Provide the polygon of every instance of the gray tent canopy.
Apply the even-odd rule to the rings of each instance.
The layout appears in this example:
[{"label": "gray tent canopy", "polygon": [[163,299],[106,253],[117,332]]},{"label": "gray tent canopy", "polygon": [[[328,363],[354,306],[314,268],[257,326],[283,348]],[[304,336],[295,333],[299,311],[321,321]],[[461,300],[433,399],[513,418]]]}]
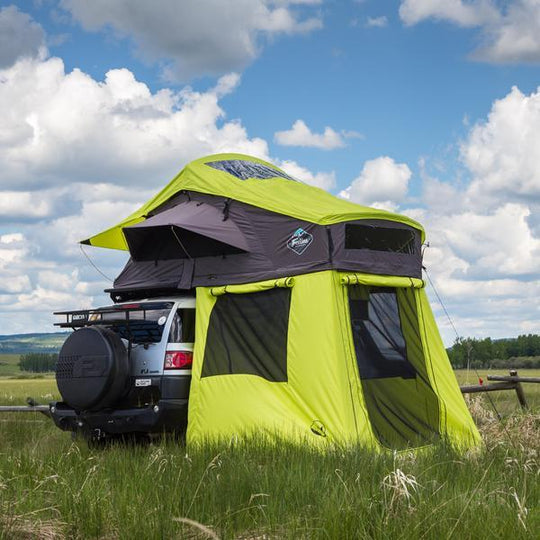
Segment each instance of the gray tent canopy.
[{"label": "gray tent canopy", "polygon": [[131,257],[110,291],[115,299],[164,293],[218,285],[246,283],[328,270],[348,271],[421,278],[421,248],[423,231],[420,225],[408,218],[379,210],[362,207],[337,198],[321,190],[295,181],[278,169],[255,158],[237,155],[217,155],[192,162],[158,195],[134,214],[115,227],[85,241],[93,245],[129,249]]},{"label": "gray tent canopy", "polygon": [[250,250],[243,234],[233,220],[229,220],[219,209],[203,202],[185,201],[171,208],[153,216],[141,222],[123,229],[132,257],[136,261],[162,260],[179,259],[245,253]]},{"label": "gray tent canopy", "polygon": [[396,272],[414,278],[421,278],[421,243],[420,232],[405,224],[381,220],[356,220],[328,225],[321,225],[280,214],[224,197],[186,191],[177,195],[155,210],[145,221],[122,228],[130,250],[131,258],[110,289],[114,299],[191,289],[198,286],[209,286],[239,283],[276,278],[293,273],[298,274],[333,269],[389,274]]}]

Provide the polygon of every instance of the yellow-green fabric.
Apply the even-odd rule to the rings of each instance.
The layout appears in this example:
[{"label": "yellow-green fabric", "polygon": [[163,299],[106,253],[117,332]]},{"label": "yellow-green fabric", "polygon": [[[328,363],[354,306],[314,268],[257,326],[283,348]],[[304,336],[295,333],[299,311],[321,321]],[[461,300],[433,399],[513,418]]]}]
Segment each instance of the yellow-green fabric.
[{"label": "yellow-green fabric", "polygon": [[254,292],[258,292],[278,287],[279,288],[291,288],[294,284],[294,278],[290,277],[285,277],[283,278],[273,279],[255,283],[251,283],[235,285],[229,285],[210,288],[210,294],[213,296],[220,296],[227,293],[232,294],[242,294]]},{"label": "yellow-green fabric", "polygon": [[382,210],[361,206],[336,197],[321,189],[277,176],[266,180],[253,179],[242,180],[226,172],[212,168],[206,163],[230,160],[245,160],[262,164],[275,170],[280,171],[276,166],[254,157],[240,154],[217,154],[198,159],[190,163],[161,191],[132,214],[116,225],[82,242],[95,246],[124,250],[128,249],[122,228],[135,224],[145,219],[147,214],[164,203],[180,191],[185,190],[225,197],[271,211],[314,223],[325,225],[360,219],[382,219],[406,224],[421,231],[423,241],[424,233],[422,226],[410,218]]},{"label": "yellow-green fabric", "polygon": [[425,291],[420,289],[417,293],[417,307],[424,350],[428,360],[428,373],[433,387],[439,398],[441,408],[440,417],[440,430],[451,444],[464,448],[468,448],[480,444],[481,438],[468,409],[453,370],[451,366]]},{"label": "yellow-green fabric", "polygon": [[340,281],[342,285],[365,285],[385,287],[406,288],[406,287],[423,288],[425,285],[424,281],[420,279],[400,276],[391,276],[371,274],[351,273],[342,273],[340,276]]},{"label": "yellow-green fabric", "polygon": [[[209,319],[214,305],[219,297],[214,295],[211,288],[197,288],[196,307],[196,332],[187,435],[188,443],[253,434],[266,434],[271,437],[278,435],[305,443],[306,439],[318,446],[329,443],[350,444],[356,443],[380,450],[384,449],[374,432],[367,409],[357,363],[351,329],[348,302],[348,285],[343,283],[345,274],[334,270],[296,276],[292,285],[287,344],[287,382],[272,382],[255,375],[237,374],[201,377]],[[407,302],[415,304],[417,320],[420,334],[415,345],[426,358],[422,376],[430,383],[439,405],[426,413],[439,415],[432,420],[439,428],[442,437],[455,447],[466,448],[478,444],[480,438],[466,406],[451,368],[424,291],[417,283],[411,283],[407,291]],[[256,283],[221,292],[239,294],[268,290],[269,282]],[[384,287],[404,287],[400,279],[388,277]],[[396,380],[389,384],[397,385],[396,392],[410,387],[413,382]],[[357,275],[369,285],[380,286],[376,276]],[[413,411],[426,406],[426,402],[421,400],[407,405]]]},{"label": "yellow-green fabric", "polygon": [[[311,438],[316,445],[323,440],[339,441],[370,440],[369,426],[364,417],[356,419],[351,393],[357,394],[353,369],[347,349],[349,344],[342,334],[343,307],[339,297],[342,291],[337,285],[334,271],[297,276],[292,290],[288,338],[288,381],[284,383],[270,382],[254,375],[228,375],[200,378],[209,317],[216,299],[208,288],[197,288],[196,333],[188,425],[188,438],[190,442],[212,438],[228,438],[236,435],[266,433],[271,436],[278,434],[296,439]],[[310,429],[319,423],[324,426],[327,437],[315,436]]]}]

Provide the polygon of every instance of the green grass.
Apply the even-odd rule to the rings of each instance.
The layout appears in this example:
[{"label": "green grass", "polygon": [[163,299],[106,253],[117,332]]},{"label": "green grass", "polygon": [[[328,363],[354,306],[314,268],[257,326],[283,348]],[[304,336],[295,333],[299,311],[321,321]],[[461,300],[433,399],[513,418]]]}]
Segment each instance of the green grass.
[{"label": "green grass", "polygon": [[30,378],[43,377],[50,377],[55,375],[51,372],[47,373],[38,373],[23,371],[20,370],[19,361],[21,355],[17,354],[0,354],[0,378],[5,377]]},{"label": "green grass", "polygon": [[[0,415],[0,538],[210,538],[210,532],[221,538],[376,538],[457,538],[536,538],[540,529],[540,416],[515,412],[501,424],[492,417],[484,397],[474,396],[470,404],[480,426],[486,445],[483,450],[459,456],[444,446],[417,453],[375,455],[359,448],[333,449],[323,454],[286,443],[274,447],[261,439],[246,444],[212,444],[188,449],[170,440],[144,447],[113,446],[104,450],[89,450],[83,442],[72,442],[68,434],[57,430],[47,418],[36,414]],[[54,379],[22,381],[0,379],[0,402],[23,403],[27,394],[44,403],[57,394]]]},{"label": "green grass", "polygon": [[20,372],[19,365],[18,366],[19,358],[20,354],[0,354],[0,377],[5,376],[15,375]]},{"label": "green grass", "polygon": [[26,397],[33,397],[38,403],[47,404],[48,402],[60,399],[55,380],[51,375],[40,379],[30,379],[0,378],[0,405],[13,405],[26,404]]}]

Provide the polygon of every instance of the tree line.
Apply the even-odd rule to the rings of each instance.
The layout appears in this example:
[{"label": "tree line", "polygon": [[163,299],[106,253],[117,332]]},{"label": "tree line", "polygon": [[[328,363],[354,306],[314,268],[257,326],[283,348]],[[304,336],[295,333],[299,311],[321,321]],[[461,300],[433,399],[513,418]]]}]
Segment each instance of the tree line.
[{"label": "tree line", "polygon": [[20,356],[19,361],[19,366],[21,371],[25,371],[41,373],[55,371],[58,354],[56,353],[28,353]]},{"label": "tree line", "polygon": [[450,361],[454,368],[465,368],[469,367],[476,368],[540,368],[540,335],[528,334],[513,338],[492,340],[491,338],[480,339],[472,338],[461,338],[456,340],[452,347],[447,350]]}]

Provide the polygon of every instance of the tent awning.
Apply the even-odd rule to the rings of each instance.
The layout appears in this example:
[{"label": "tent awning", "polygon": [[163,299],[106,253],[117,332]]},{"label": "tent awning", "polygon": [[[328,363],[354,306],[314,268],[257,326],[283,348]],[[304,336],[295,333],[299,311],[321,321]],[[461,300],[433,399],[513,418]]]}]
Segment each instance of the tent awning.
[{"label": "tent awning", "polygon": [[224,219],[224,215],[219,209],[207,204],[190,201],[185,202],[136,224],[123,228],[124,233],[132,258],[139,261],[177,259],[244,253],[249,252],[248,244],[243,234],[235,223],[230,219]]}]

